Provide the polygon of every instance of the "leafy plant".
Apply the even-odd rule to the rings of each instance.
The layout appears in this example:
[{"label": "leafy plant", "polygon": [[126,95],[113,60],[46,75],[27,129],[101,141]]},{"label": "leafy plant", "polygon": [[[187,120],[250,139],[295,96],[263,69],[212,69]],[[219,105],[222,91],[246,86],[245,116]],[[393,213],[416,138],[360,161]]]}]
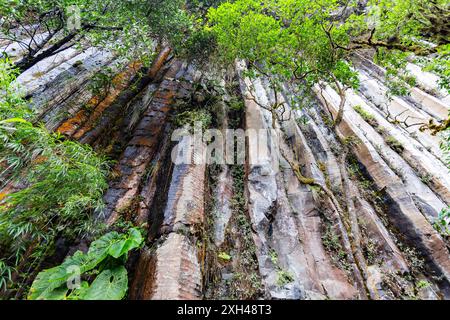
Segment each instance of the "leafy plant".
[{"label": "leafy plant", "polygon": [[[415,79],[405,72],[407,63],[412,54],[437,61],[438,66],[434,70],[442,68],[440,75],[448,74],[448,41],[444,40],[449,15],[448,6],[445,1],[425,0],[369,0],[365,5],[356,0],[347,1],[345,5],[341,1],[331,0],[310,1],[306,0],[271,0],[262,2],[257,0],[237,0],[232,2],[226,2],[208,11],[208,24],[206,28],[216,35],[218,51],[226,61],[233,62],[237,58],[248,61],[249,71],[245,74],[251,78],[261,73],[273,83],[284,83],[288,81],[310,88],[317,83],[329,83],[338,93],[340,98],[339,111],[332,126],[336,126],[341,120],[346,100],[346,90],[350,88],[356,89],[359,85],[358,77],[351,64],[351,55],[363,49],[374,49],[376,61],[385,67],[394,94],[407,95],[409,86],[415,84]],[[439,19],[435,12],[439,12]]]},{"label": "leafy plant", "polygon": [[[73,256],[69,257],[59,266],[45,270],[38,274],[29,291],[28,299],[34,300],[120,300],[125,296],[128,284],[127,272],[123,265],[127,258],[129,251],[140,247],[143,242],[143,238],[141,232],[135,228],[131,228],[127,234],[120,234],[116,232],[110,232],[92,243],[87,253],[77,251]],[[92,270],[97,275],[90,285],[87,281],[80,282],[78,286],[73,287],[69,285],[70,280],[78,279],[89,272],[93,274]]]},{"label": "leafy plant", "polygon": [[402,153],[404,151],[404,147],[398,140],[391,136],[388,136],[386,139],[386,143],[395,151],[398,153]]},{"label": "leafy plant", "polygon": [[282,287],[294,281],[294,278],[292,274],[286,271],[282,270],[278,270],[277,273],[277,285],[281,287]]},{"label": "leafy plant", "polygon": [[429,282],[424,280],[421,280],[416,283],[416,287],[419,289],[423,289],[427,288],[431,286],[431,282],[430,284]]},{"label": "leafy plant", "polygon": [[444,208],[439,214],[434,224],[436,230],[440,233],[445,236],[450,236],[450,207],[446,208]]},{"label": "leafy plant", "polygon": [[174,122],[176,126],[181,127],[188,125],[190,128],[194,128],[198,123],[203,130],[208,129],[211,124],[212,120],[211,114],[207,111],[203,110],[193,110],[191,111],[185,111],[177,115]]},{"label": "leafy plant", "polygon": [[[152,56],[156,40],[160,43],[169,43],[176,49],[182,45],[192,29],[192,23],[190,15],[184,8],[186,0],[135,0],[131,1],[97,0],[35,0],[0,2],[0,31],[5,38],[13,42],[19,43],[27,51],[24,58],[15,63],[23,71],[33,66],[44,58],[60,52],[61,47],[82,46],[88,44],[114,50],[118,55],[130,59],[148,60]],[[17,25],[27,25],[28,33],[32,38],[28,45],[18,39],[13,31]],[[40,41],[37,35],[48,31],[48,36]],[[73,24],[75,19],[79,21],[79,25]],[[43,49],[37,50],[38,43]]]},{"label": "leafy plant", "polygon": [[110,90],[114,88],[114,83],[112,80],[114,76],[114,72],[113,72],[112,68],[106,68],[100,72],[96,73],[91,80],[90,84],[89,86],[92,92],[95,96],[98,96],[104,99]]},{"label": "leafy plant", "polygon": [[229,261],[233,258],[230,255],[225,252],[220,252],[218,255],[218,257],[224,261]]},{"label": "leafy plant", "polygon": [[[50,133],[42,125],[32,125],[33,115],[29,110],[28,104],[14,83],[16,71],[8,60],[0,60],[0,92],[5,92],[0,97],[0,146],[1,170],[0,177],[1,187],[20,183],[19,191],[1,195],[0,203],[0,249],[3,263],[14,269],[19,265],[26,266],[24,259],[32,258],[29,263],[38,265],[52,246],[57,236],[62,236],[69,240],[81,234],[85,236],[90,235],[92,230],[102,231],[98,223],[94,229],[93,213],[101,211],[103,207],[103,194],[108,185],[106,179],[109,169],[109,164],[106,158],[98,155],[89,146],[66,140],[57,133]],[[29,257],[23,257],[28,248],[35,248],[35,254]],[[0,276],[0,282],[4,285],[7,281],[4,271]]]},{"label": "leafy plant", "polygon": [[1,258],[0,260],[0,289],[5,288],[7,288],[8,284],[12,282],[12,275],[13,271],[14,271],[12,267],[7,265]]},{"label": "leafy plant", "polygon": [[359,105],[357,105],[352,108],[366,121],[366,122],[375,127],[379,126],[378,125],[378,123],[374,116],[370,113],[368,112]]},{"label": "leafy plant", "polygon": [[273,263],[278,266],[278,255],[276,251],[272,249],[269,252],[269,256],[272,262]]}]

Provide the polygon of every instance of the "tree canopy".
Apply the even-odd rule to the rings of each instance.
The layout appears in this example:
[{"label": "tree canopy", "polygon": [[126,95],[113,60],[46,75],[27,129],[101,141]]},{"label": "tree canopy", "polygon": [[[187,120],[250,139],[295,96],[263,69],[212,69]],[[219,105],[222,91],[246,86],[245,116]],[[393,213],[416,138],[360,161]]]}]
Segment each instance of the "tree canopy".
[{"label": "tree canopy", "polygon": [[442,76],[441,86],[449,91],[448,81],[450,68],[448,56],[450,52],[449,37],[449,20],[450,8],[449,1],[395,0],[346,1],[328,0],[309,1],[305,0],[238,0],[221,4],[218,8],[211,8],[208,13],[208,28],[216,37],[220,54],[228,61],[238,58],[248,61],[252,70],[268,76],[275,81],[301,80],[309,86],[323,80],[335,84],[344,101],[345,88],[356,88],[358,84],[357,75],[352,69],[350,59],[353,53],[363,50],[373,50],[378,63],[387,67],[396,76],[402,76],[407,59],[416,59],[423,56],[422,63]]}]

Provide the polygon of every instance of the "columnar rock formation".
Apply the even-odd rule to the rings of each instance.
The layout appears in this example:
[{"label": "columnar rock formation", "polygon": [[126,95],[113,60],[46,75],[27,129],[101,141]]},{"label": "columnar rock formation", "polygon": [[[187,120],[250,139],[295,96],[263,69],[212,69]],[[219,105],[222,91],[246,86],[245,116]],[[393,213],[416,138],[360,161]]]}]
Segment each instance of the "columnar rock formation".
[{"label": "columnar rock formation", "polygon": [[[412,89],[410,96],[387,98],[383,70],[364,56],[356,56],[354,65],[360,74],[361,86],[359,91],[348,90],[343,122],[334,129],[330,127],[331,117],[338,113],[339,97],[332,87],[324,83],[317,85],[312,97],[286,84],[276,98],[284,104],[285,113],[274,117],[269,110],[275,99],[266,78],[248,79],[243,74],[244,64],[238,64],[236,70],[225,71],[210,65],[209,73],[174,57],[168,48],[160,49],[151,68],[145,68],[138,60],[128,64],[109,52],[94,48],[68,49],[42,61],[20,75],[18,79],[38,116],[48,129],[92,146],[116,160],[104,198],[106,207],[96,218],[111,225],[123,220],[142,225],[149,231],[146,245],[128,265],[132,279],[129,292],[129,299],[271,298],[276,299],[396,299],[403,298],[450,299],[450,265],[449,240],[443,237],[432,227],[439,212],[450,204],[450,176],[442,158],[439,137],[420,129],[415,123],[446,119],[450,108],[449,95],[438,89],[435,77],[412,64],[408,67],[418,78],[418,86]],[[247,139],[245,164],[205,165],[194,160],[205,155],[187,138],[172,142],[171,135],[176,126],[175,118],[184,111],[182,106],[196,110],[200,104],[213,116],[213,124],[219,129],[264,129],[269,135],[255,143]],[[204,102],[209,84],[214,79],[223,92],[209,105]],[[96,75],[107,69],[112,83],[98,91]],[[308,96],[308,107],[299,108],[290,102],[300,95]],[[262,159],[258,153],[262,146],[269,151]],[[20,48],[7,48],[20,58]],[[2,193],[22,187],[9,185]],[[172,160],[181,159],[193,160],[186,163]]]}]

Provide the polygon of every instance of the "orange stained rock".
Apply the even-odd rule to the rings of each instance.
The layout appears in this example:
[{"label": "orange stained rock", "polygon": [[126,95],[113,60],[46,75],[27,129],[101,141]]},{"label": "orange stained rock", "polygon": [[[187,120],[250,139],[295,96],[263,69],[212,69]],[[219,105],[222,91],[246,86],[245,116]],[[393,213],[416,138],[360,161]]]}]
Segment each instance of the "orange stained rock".
[{"label": "orange stained rock", "polygon": [[43,163],[48,160],[48,157],[44,156],[39,156],[31,162],[34,164],[39,164]]},{"label": "orange stained rock", "polygon": [[0,201],[1,201],[9,194],[5,192],[1,192],[0,195]]},{"label": "orange stained rock", "polygon": [[[59,133],[74,137],[76,139],[81,138],[86,132],[90,130],[95,122],[108,107],[112,104],[122,91],[126,88],[133,77],[142,66],[142,62],[136,61],[131,63],[127,66],[126,70],[116,75],[112,81],[113,87],[109,92],[107,96],[102,100],[97,96],[91,98],[87,104],[87,109],[95,107],[94,111],[89,115],[87,110],[84,109],[76,113],[75,116],[64,122],[57,130]],[[84,126],[80,128],[80,127],[84,122]]]},{"label": "orange stained rock", "polygon": [[148,75],[152,78],[156,77],[157,74],[164,64],[168,57],[171,51],[171,48],[167,47],[163,49],[162,50],[154,61],[148,73]]},{"label": "orange stained rock", "polygon": [[155,94],[155,98],[159,98],[163,100],[166,102],[173,98],[175,96],[175,92],[172,90],[169,90],[161,92],[156,92]]},{"label": "orange stained rock", "polygon": [[4,200],[6,197],[14,191],[14,189],[11,183],[11,182],[5,186],[1,191],[0,189],[0,201]]},{"label": "orange stained rock", "polygon": [[64,122],[57,130],[60,133],[68,136],[72,136],[78,128],[78,126],[85,122],[87,118],[85,110],[80,110],[82,111],[77,112],[74,117],[71,118]]}]

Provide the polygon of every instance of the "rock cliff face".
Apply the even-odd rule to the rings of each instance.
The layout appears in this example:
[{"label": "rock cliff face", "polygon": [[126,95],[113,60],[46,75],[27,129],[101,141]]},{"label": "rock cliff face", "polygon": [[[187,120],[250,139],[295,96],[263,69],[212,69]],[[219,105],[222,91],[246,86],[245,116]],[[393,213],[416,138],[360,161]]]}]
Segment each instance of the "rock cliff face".
[{"label": "rock cliff face", "polygon": [[[446,120],[450,107],[450,96],[438,89],[436,77],[411,64],[407,67],[417,76],[418,83],[409,96],[388,99],[383,70],[364,56],[354,56],[354,66],[360,74],[361,86],[359,91],[348,90],[343,121],[332,129],[330,115],[337,116],[340,98],[333,88],[325,83],[317,85],[314,92],[302,92],[287,84],[275,96],[265,78],[249,79],[244,77],[245,64],[239,62],[234,70],[224,70],[210,65],[207,71],[172,56],[170,49],[160,49],[151,67],[146,69],[138,60],[128,64],[108,52],[93,48],[82,50],[68,49],[42,61],[20,75],[17,81],[22,85],[38,116],[48,129],[87,144],[116,160],[104,199],[106,206],[97,218],[111,226],[122,220],[144,225],[148,231],[146,246],[128,265],[130,273],[129,299],[215,299],[219,298],[322,299],[450,299],[450,266],[449,239],[442,236],[432,227],[439,213],[450,204],[450,176],[444,163],[438,137],[420,129],[413,123]],[[195,160],[204,157],[205,141],[198,144],[186,137],[173,142],[172,134],[179,126],[184,113],[201,110],[209,112],[212,118],[211,126],[226,134],[226,128],[268,133],[264,138],[246,138],[244,163],[207,165]],[[283,104],[284,112],[275,117],[268,109],[276,101]],[[98,74],[108,70],[108,85],[99,88]],[[308,102],[300,109],[292,102],[300,98]],[[3,192],[19,189],[21,185],[9,185]],[[226,149],[226,157],[234,157],[236,150]],[[9,48],[16,56],[20,58],[20,49]]]}]

